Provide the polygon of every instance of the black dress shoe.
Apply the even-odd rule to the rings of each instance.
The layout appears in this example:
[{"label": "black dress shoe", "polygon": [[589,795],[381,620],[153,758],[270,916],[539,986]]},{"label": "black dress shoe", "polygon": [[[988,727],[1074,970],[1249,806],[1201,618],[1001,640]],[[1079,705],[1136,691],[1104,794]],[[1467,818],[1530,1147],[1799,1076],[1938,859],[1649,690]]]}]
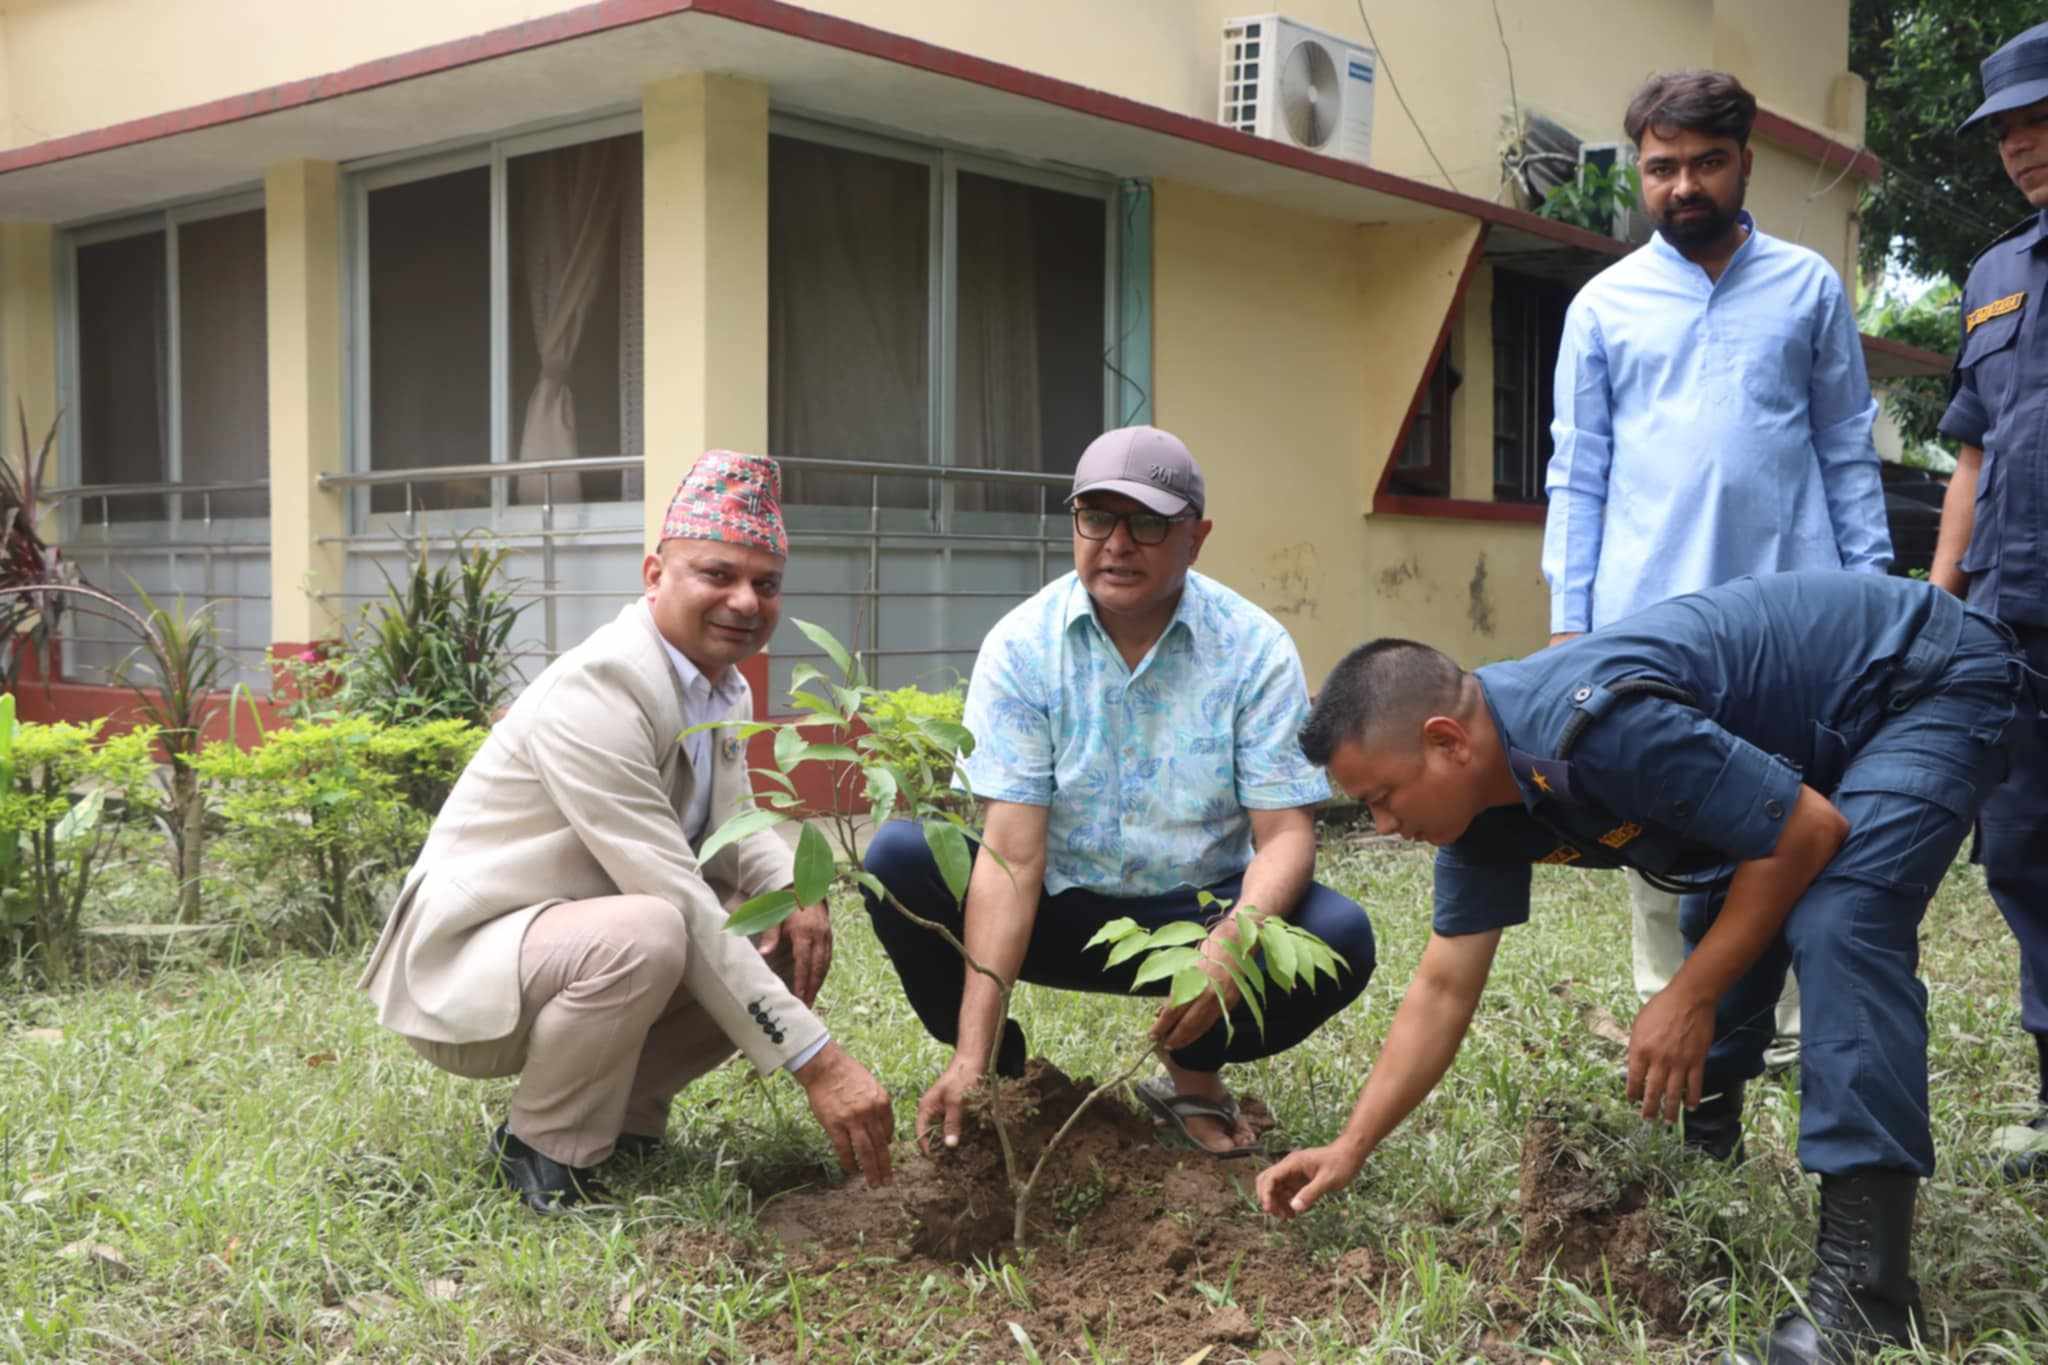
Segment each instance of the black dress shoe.
[{"label": "black dress shoe", "polygon": [[583,1203],[608,1201],[610,1193],[594,1180],[590,1168],[574,1167],[556,1161],[523,1142],[501,1123],[493,1135],[490,1153],[505,1184],[520,1195],[523,1203],[533,1212],[549,1215],[565,1212]]},{"label": "black dress shoe", "polygon": [[658,1158],[665,1151],[665,1143],[660,1136],[621,1132],[615,1141],[610,1160],[623,1158],[636,1161],[646,1161]]}]

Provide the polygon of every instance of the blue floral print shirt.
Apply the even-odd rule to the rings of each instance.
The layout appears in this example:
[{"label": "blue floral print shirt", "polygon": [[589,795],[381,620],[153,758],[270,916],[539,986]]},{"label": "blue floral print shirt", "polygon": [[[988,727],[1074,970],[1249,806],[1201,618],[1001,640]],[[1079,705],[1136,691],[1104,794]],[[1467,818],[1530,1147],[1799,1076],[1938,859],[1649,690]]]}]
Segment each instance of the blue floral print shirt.
[{"label": "blue floral print shirt", "polygon": [[1297,739],[1309,705],[1303,669],[1291,637],[1269,613],[1213,580],[1191,570],[1173,620],[1133,671],[1100,625],[1079,575],[1068,573],[1007,614],[985,638],[973,669],[964,715],[977,746],[961,770],[981,798],[1049,807],[1044,891],[1054,894],[1077,887],[1108,895],[1136,897],[1209,886],[1241,873],[1252,859],[1250,810],[1295,808],[1320,802],[1330,795],[1326,779],[1300,752]]}]

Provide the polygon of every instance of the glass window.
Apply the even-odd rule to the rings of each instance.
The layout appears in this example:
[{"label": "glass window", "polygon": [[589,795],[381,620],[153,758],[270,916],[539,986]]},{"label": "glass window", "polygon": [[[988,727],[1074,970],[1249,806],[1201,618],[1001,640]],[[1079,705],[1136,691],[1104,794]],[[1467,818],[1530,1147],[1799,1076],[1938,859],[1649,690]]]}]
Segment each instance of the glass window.
[{"label": "glass window", "polygon": [[[770,449],[783,456],[1044,473],[1070,472],[1081,451],[1107,425],[1107,319],[1112,307],[1108,240],[1110,189],[1035,183],[947,153],[822,130],[802,134],[786,123],[770,144]],[[865,508],[874,492],[870,476],[791,467],[784,472],[787,500],[809,506]],[[1038,512],[1044,504],[1037,489],[952,482],[947,504],[956,512]],[[934,505],[932,480],[895,476],[881,480],[878,499],[884,508],[925,509]],[[950,316],[949,345],[934,345],[934,318]]]},{"label": "glass window", "polygon": [[1451,397],[1461,380],[1447,349],[1431,371],[1388,484],[1391,492],[1412,496],[1448,497],[1450,485],[1451,432]]},{"label": "glass window", "polygon": [[[181,418],[181,482],[202,484],[267,480],[268,370],[264,211],[252,210],[182,223],[177,228]],[[268,501],[260,490],[185,498],[186,517],[262,516]]]},{"label": "glass window", "polygon": [[[72,256],[76,427],[80,480],[84,485],[236,482],[267,479],[267,315],[264,214],[259,208],[207,217],[158,217],[161,226],[106,240],[78,242]],[[250,491],[182,498],[183,514],[193,518],[262,515],[265,495]],[[160,494],[107,498],[103,512],[113,522],[160,522],[171,518],[170,500]],[[102,502],[90,499],[81,513],[90,521],[102,516]]]},{"label": "glass window", "polygon": [[[642,148],[638,133],[501,156],[472,167],[408,180],[379,175],[363,193],[363,280],[367,303],[367,468],[380,471],[511,461],[553,460],[642,454]],[[611,501],[640,495],[617,473],[520,477],[505,484],[505,503]],[[414,485],[414,504],[424,509],[489,508],[494,498],[488,481]],[[402,512],[407,504],[403,485],[373,488],[371,512]],[[503,413],[494,412],[494,326],[504,326]],[[502,271],[493,271],[493,194],[501,189],[504,207]]]},{"label": "glass window", "polygon": [[[76,248],[78,434],[83,484],[156,483],[172,479],[169,451],[169,351],[166,231],[159,230]],[[166,516],[161,498],[109,498],[104,511],[113,520],[158,521]]]},{"label": "glass window", "polygon": [[[1103,201],[964,171],[958,175],[958,287],[954,464],[973,468],[1071,473],[1081,451],[1104,427],[1105,222]],[[963,483],[955,492],[959,509],[1038,512],[1042,504],[1039,491]]]},{"label": "glass window", "polygon": [[[929,419],[930,181],[929,165],[777,135],[769,143],[769,443],[776,454],[923,465],[932,462]],[[785,470],[785,500],[797,504],[867,506],[871,494],[869,477],[795,468]],[[927,503],[927,480],[883,479],[879,496],[883,506],[918,507]]]},{"label": "glass window", "polygon": [[1499,502],[1542,502],[1548,460],[1553,450],[1554,378],[1566,311],[1573,291],[1564,284],[1496,269],[1492,307],[1494,374],[1494,497]]},{"label": "glass window", "polygon": [[[387,471],[490,461],[490,168],[478,168],[371,190],[367,197],[370,468]],[[488,506],[489,486],[479,482],[415,486],[421,504],[438,507]],[[373,490],[372,511],[401,511],[407,506],[404,488],[388,484]]]}]

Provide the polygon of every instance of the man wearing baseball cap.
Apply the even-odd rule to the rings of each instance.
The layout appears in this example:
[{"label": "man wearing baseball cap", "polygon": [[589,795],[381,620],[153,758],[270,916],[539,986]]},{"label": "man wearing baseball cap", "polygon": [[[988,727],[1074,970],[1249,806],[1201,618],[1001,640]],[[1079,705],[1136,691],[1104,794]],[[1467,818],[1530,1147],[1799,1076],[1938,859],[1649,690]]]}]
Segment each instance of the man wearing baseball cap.
[{"label": "man wearing baseball cap", "polygon": [[768,457],[708,451],[682,480],[643,571],[643,598],[545,669],[520,695],[459,778],[400,894],[360,985],[378,1002],[380,1020],[436,1066],[464,1077],[520,1076],[508,1116],[490,1142],[500,1176],[537,1213],[556,1213],[604,1195],[593,1169],[615,1154],[644,1157],[659,1153],[673,1095],[738,1049],[762,1072],[789,1070],[846,1166],[878,1184],[888,1181],[892,1115],[887,1092],[827,1035],[809,1008],[831,963],[831,936],[824,905],[804,907],[756,943],[726,932],[726,905],[793,884],[793,855],[772,831],[734,843],[700,864],[694,850],[749,790],[742,744],[715,731],[682,732],[705,721],[753,718],[750,690],[736,666],[765,646],[778,620],[787,541],[781,518],[779,467]]},{"label": "man wearing baseball cap", "polygon": [[[1268,997],[1262,1030],[1234,994],[1230,1031],[1213,994],[1160,1012],[1152,1032],[1167,1057],[1166,1072],[1138,1087],[1164,1138],[1232,1156],[1250,1151],[1255,1138],[1220,1076],[1222,1065],[1275,1054],[1301,1041],[1362,992],[1375,962],[1371,924],[1357,903],[1311,880],[1316,845],[1312,811],[1329,790],[1294,742],[1309,707],[1302,667],[1289,635],[1267,612],[1192,568],[1210,532],[1202,473],[1183,443],[1169,433],[1143,425],[1104,433],[1080,457],[1070,498],[1075,568],[1005,616],[981,643],[964,714],[977,743],[960,772],[985,807],[985,846],[1002,860],[977,855],[963,909],[952,900],[915,823],[895,822],[876,831],[865,866],[911,910],[962,935],[970,953],[1007,979],[1072,990],[1130,993],[1137,963],[1106,967],[1104,950],[1083,948],[1106,922],[1128,916],[1146,927],[1210,919],[1199,892],[1286,917],[1330,943],[1348,965],[1338,980]],[[981,1080],[1000,1029],[999,1073],[1021,1074],[1027,1046],[1017,1022],[1003,1019],[999,994],[940,938],[869,896],[872,921],[926,1030],[955,1049],[952,1062],[919,1102],[918,1135],[957,1143],[963,1100]],[[1220,962],[1227,922],[1212,928],[1203,953]]]},{"label": "man wearing baseball cap", "polygon": [[[1940,434],[1958,443],[1957,467],[1949,480],[1930,580],[2013,629],[2035,670],[2048,670],[2048,345],[2040,321],[2048,279],[2048,22],[2026,29],[1981,62],[1982,101],[1958,131],[1981,128],[2015,187],[2033,211],[1983,251],[1971,266],[1960,300],[1961,344],[1954,364],[1951,401],[1940,422]],[[2039,1058],[2030,1126],[2042,1137],[2034,1147],[2009,1155],[2002,1164],[2007,1179],[2048,1178],[2048,717],[2025,707],[2009,732],[2010,775],[1985,801],[1979,815],[1975,856],[1984,866],[1987,888],[2019,942],[2021,1022]]]}]

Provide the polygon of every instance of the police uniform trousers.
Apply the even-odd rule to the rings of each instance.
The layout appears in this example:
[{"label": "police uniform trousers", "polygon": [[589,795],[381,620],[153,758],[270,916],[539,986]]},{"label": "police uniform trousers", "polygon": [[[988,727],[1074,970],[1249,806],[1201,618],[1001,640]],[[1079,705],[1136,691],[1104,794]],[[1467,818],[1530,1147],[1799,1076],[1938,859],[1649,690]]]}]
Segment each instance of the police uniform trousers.
[{"label": "police uniform trousers", "polygon": [[[1933,1174],[1933,1148],[1928,1116],[1926,990],[1918,977],[1918,930],[1928,902],[1962,846],[1983,799],[2008,771],[2001,737],[2014,717],[2021,681],[2008,630],[1973,612],[1948,660],[1908,659],[1894,676],[1883,713],[1850,759],[1830,798],[1851,825],[1845,844],[1791,910],[1779,937],[1721,999],[1705,1073],[1705,1094],[1760,1075],[1787,966],[1795,973],[1806,1008],[1800,1062],[1801,1104],[1798,1152],[1804,1169],[1831,1176],[1890,1169]],[[1688,896],[1680,916],[1689,946],[1703,938],[1726,896],[1724,892]]]},{"label": "police uniform trousers", "polygon": [[[2006,780],[1986,798],[1979,816],[1976,858],[1983,866],[1990,895],[2011,928],[2020,948],[2021,1025],[2038,1039],[2048,1037],[2048,717],[2024,699],[2007,736],[2012,768]],[[2048,629],[2020,627],[2015,629],[2032,669],[2048,674]]]}]

